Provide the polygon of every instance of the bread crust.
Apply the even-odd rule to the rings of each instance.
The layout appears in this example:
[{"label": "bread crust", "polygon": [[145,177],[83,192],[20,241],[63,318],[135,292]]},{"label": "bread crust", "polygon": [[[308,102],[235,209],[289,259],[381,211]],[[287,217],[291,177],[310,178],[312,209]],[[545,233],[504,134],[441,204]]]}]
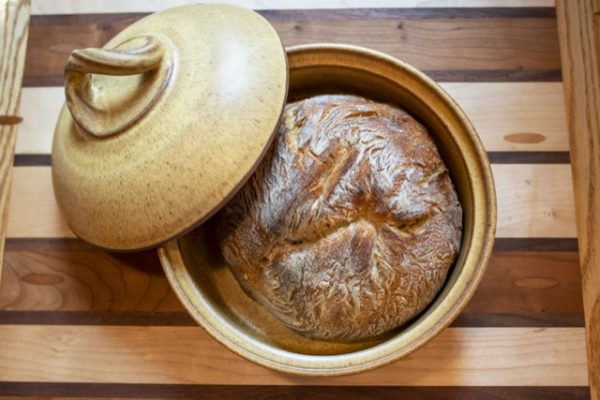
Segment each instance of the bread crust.
[{"label": "bread crust", "polygon": [[245,292],[295,331],[316,339],[350,341],[375,337],[401,325],[414,317],[428,305],[440,289],[459,251],[462,226],[462,210],[449,175],[434,143],[423,126],[401,109],[350,95],[323,95],[286,105],[276,142],[251,179],[218,216],[218,241],[222,254]]}]

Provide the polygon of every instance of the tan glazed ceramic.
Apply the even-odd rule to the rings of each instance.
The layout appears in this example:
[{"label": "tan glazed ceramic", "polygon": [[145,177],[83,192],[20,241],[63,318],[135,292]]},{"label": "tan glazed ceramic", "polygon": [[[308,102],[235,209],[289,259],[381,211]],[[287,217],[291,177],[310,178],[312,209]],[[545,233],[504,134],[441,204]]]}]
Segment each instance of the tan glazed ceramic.
[{"label": "tan glazed ceramic", "polygon": [[322,44],[288,48],[289,78],[289,100],[299,99],[313,94],[334,93],[353,93],[376,100],[394,103],[405,109],[426,125],[449,169],[464,211],[463,238],[460,253],[441,292],[422,314],[406,325],[377,340],[354,343],[342,343],[313,340],[296,334],[244,294],[221,257],[214,241],[213,227],[210,221],[184,236],[167,243],[159,252],[165,272],[175,292],[193,317],[216,339],[238,354],[256,363],[282,371],[308,375],[337,375],[367,370],[391,362],[419,348],[452,322],[473,294],[486,266],[493,244],[496,221],[496,203],[493,179],[485,151],[472,126],[458,106],[438,85],[414,68],[398,60],[377,52],[349,46]]},{"label": "tan glazed ceramic", "polygon": [[57,201],[70,227],[79,237],[100,247],[113,250],[133,250],[156,246],[203,222],[233,195],[249,177],[262,158],[273,137],[287,94],[287,68],[285,51],[274,28],[258,14],[242,8],[223,5],[196,5],[175,8],[151,15],[130,26],[109,41],[103,49],[76,50],[69,58],[65,70],[66,107],[62,109],[56,126],[52,155],[53,182]]}]

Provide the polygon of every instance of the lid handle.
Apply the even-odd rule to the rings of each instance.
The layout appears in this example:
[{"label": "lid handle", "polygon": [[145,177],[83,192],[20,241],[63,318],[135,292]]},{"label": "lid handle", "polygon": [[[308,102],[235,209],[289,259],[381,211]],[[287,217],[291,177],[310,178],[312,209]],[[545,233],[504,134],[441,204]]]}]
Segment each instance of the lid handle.
[{"label": "lid handle", "polygon": [[[74,50],[68,58],[65,68],[65,92],[67,105],[75,122],[87,132],[96,137],[106,137],[120,132],[132,125],[148,112],[166,88],[172,72],[173,58],[164,42],[156,37],[148,35],[134,38],[126,42],[131,47],[125,50],[117,49],[113,50],[96,48],[90,48]],[[105,82],[99,87],[95,87],[90,74],[120,76],[141,74],[128,99],[115,99],[110,97],[110,85]],[[118,81],[113,85],[120,85]]]}]

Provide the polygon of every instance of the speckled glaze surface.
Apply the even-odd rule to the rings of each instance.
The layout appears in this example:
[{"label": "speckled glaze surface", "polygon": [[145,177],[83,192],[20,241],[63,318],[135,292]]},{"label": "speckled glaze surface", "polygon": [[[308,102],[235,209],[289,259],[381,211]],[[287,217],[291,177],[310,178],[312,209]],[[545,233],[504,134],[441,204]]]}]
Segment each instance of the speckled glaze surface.
[{"label": "speckled glaze surface", "polygon": [[493,179],[487,156],[473,127],[455,102],[435,83],[413,67],[381,53],[351,46],[320,44],[288,48],[290,75],[289,99],[296,100],[316,94],[353,93],[375,100],[398,104],[426,126],[447,166],[463,209],[463,237],[459,255],[440,293],[421,315],[407,324],[376,340],[349,343],[313,340],[293,332],[244,294],[223,260],[215,243],[214,224],[210,221],[179,239],[168,242],[159,252],[166,275],[179,298],[195,320],[215,338],[234,352],[256,363],[285,372],[307,375],[340,375],[368,370],[405,356],[426,343],[452,322],[473,294],[485,269],[493,245],[496,222],[496,202]]},{"label": "speckled glaze surface", "polygon": [[55,132],[52,154],[52,169],[55,194],[60,208],[74,233],[94,245],[111,250],[134,250],[156,246],[200,224],[231,198],[255,169],[272,139],[287,95],[287,64],[285,51],[275,30],[258,14],[242,8],[224,5],[194,5],[171,9],[148,16],[127,28],[107,43],[104,49],[84,49],[73,52],[66,66],[66,104],[60,113]]}]

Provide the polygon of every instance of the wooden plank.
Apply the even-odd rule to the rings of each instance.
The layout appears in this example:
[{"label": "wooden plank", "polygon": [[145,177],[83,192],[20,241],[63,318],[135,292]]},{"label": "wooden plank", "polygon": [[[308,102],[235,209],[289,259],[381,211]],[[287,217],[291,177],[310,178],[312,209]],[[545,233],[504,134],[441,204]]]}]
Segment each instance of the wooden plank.
[{"label": "wooden plank", "polygon": [[600,399],[600,235],[597,230],[600,223],[600,194],[597,190],[600,186],[600,62],[599,32],[600,26],[600,0],[586,0],[574,2],[559,0],[557,5],[560,40],[562,52],[562,63],[565,73],[565,99],[569,125],[571,149],[573,156],[573,168],[577,223],[581,254],[581,269],[584,307],[586,320],[591,397],[596,400]]},{"label": "wooden plank", "polygon": [[[506,164],[508,165],[492,165],[498,195],[498,214],[497,237],[545,237],[550,238],[575,237],[576,232],[574,218],[573,196],[571,190],[571,174],[569,165]],[[10,205],[8,225],[8,238],[49,238],[74,237],[59,211],[53,195],[50,167],[16,167],[14,171],[13,196],[20,200]]]},{"label": "wooden plank", "polygon": [[[426,15],[431,11],[412,10],[408,18],[402,9],[378,11],[360,10],[325,10],[307,11],[271,10],[266,16],[278,32],[285,45],[315,42],[338,42],[369,47],[400,58],[422,69],[432,71],[461,71],[466,78],[470,70],[475,78],[480,71],[507,71],[515,73],[526,71],[560,71],[560,63],[555,18],[462,18],[451,9],[445,18],[439,17],[437,11],[436,18],[417,18],[414,14],[420,12]],[[84,15],[38,16],[32,19],[30,49],[26,65],[26,81],[37,86],[45,81],[60,85],[66,58],[73,49],[80,47],[99,47],[125,27],[143,16],[139,14],[88,14]]]},{"label": "wooden plank", "polygon": [[71,311],[112,311],[116,312],[131,311],[157,312],[184,311],[165,278],[155,251],[131,254],[111,254],[96,250],[64,250],[60,251],[7,251],[4,275],[5,280],[0,288],[0,309],[40,311],[52,310]]},{"label": "wooden plank", "polygon": [[12,190],[12,197],[20,200],[11,202],[9,211],[7,233],[7,237],[74,237],[59,211],[53,193],[50,167],[16,167],[13,172],[14,176]]},{"label": "wooden plank", "polygon": [[492,386],[474,387],[372,386],[368,387],[328,386],[310,386],[206,385],[111,384],[81,383],[70,383],[6,382],[0,387],[0,400],[13,399],[18,396],[22,400],[40,399],[40,397],[52,392],[52,399],[57,400],[94,398],[100,400],[123,398],[134,399],[162,398],[167,399],[197,399],[241,400],[272,399],[301,400],[309,398],[359,400],[377,399],[382,400],[413,399],[428,400],[470,400],[477,399],[500,400],[589,400],[589,391],[587,387],[497,387]]},{"label": "wooden plank", "polygon": [[[587,381],[584,328],[449,328],[411,356],[382,368],[356,375],[333,378],[316,378],[287,375],[263,368],[244,360],[228,351],[197,327],[147,327],[2,325],[0,329],[0,381],[151,383],[224,384],[344,385],[459,386],[585,386]],[[40,338],[44,338],[44,345],[40,347]]]},{"label": "wooden plank", "polygon": [[19,114],[20,98],[28,34],[30,7],[29,0],[11,0],[0,3],[0,18],[2,29],[0,33],[0,74],[1,78],[0,85],[0,142],[0,272],[1,274],[4,249],[4,240],[7,233],[7,226],[12,177],[12,169],[18,124],[21,120]]},{"label": "wooden plank", "polygon": [[[7,252],[3,280],[0,290],[0,324],[21,323],[151,325],[194,325],[165,280],[155,251],[132,254],[112,254],[94,250],[11,251]],[[582,305],[577,252],[501,252],[492,254],[488,268],[478,289],[456,324],[462,326],[581,326]]]},{"label": "wooden plank", "polygon": [[455,99],[472,121],[480,136],[487,151],[568,151],[562,87],[562,83],[488,83],[445,83],[441,85]]},{"label": "wooden plank", "polygon": [[22,105],[21,109],[23,120],[17,140],[16,145],[16,154],[27,153],[50,154],[52,146],[52,140],[55,126],[59,112],[65,101],[64,91],[64,87],[31,88],[27,87],[22,90]]},{"label": "wooden plank", "polygon": [[491,257],[485,274],[473,297],[462,313],[493,313],[522,314],[527,313],[540,314],[540,319],[544,314],[581,313],[582,309],[580,279],[577,271],[578,259],[578,254],[573,252],[494,252]]},{"label": "wooden plank", "polygon": [[[470,83],[441,83],[442,87],[457,101],[472,121],[488,151],[498,152],[515,151],[568,151],[568,137],[566,130],[562,84],[553,82],[521,83],[504,82],[500,83]],[[52,138],[57,117],[64,102],[64,89],[60,87],[29,87],[22,90],[22,112],[23,120],[17,140],[16,149],[17,154],[47,154],[51,152]]]},{"label": "wooden plank", "polygon": [[[404,8],[433,7],[554,7],[554,0],[401,0],[325,0],[291,1],[267,0],[226,0],[222,2],[254,9],[318,9],[353,8],[379,8],[400,7]],[[68,0],[54,0],[50,2],[43,0],[32,0],[32,15],[99,13],[130,12],[155,12],[166,8],[184,5],[184,4],[209,2],[211,1],[185,0],[129,0],[125,2],[113,0],[97,0],[92,2],[84,1],[75,2]]]},{"label": "wooden plank", "polygon": [[497,195],[498,213],[497,237],[576,237],[574,218],[573,196],[570,189],[572,184],[569,165],[542,165],[508,164],[508,165],[492,165]]}]

